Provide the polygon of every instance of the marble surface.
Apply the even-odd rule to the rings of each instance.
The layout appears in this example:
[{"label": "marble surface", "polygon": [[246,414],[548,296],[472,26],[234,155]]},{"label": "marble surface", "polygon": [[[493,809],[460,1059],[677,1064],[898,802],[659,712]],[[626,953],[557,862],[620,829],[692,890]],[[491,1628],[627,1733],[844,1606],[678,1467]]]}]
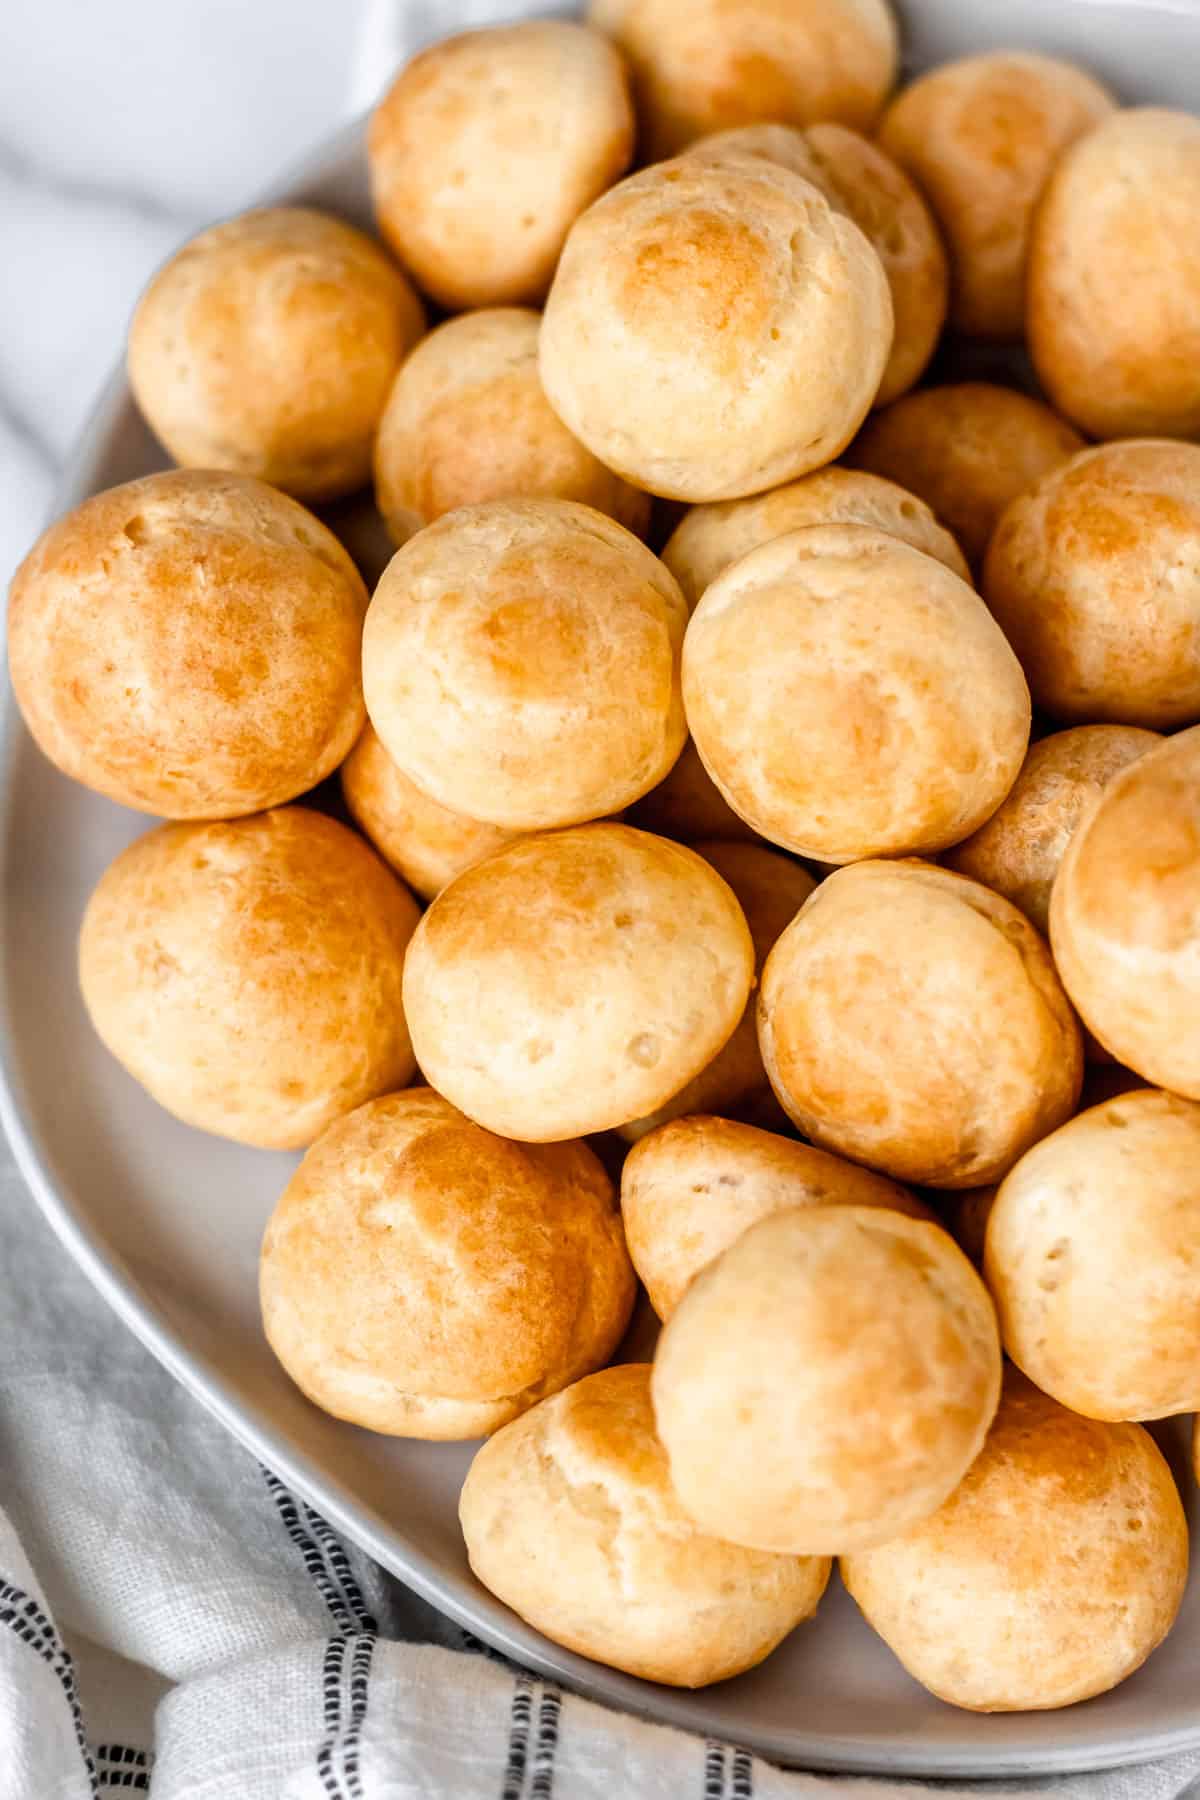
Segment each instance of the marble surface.
[{"label": "marble surface", "polygon": [[0,10],[0,588],[46,521],[62,462],[121,346],[130,311],[147,276],[172,249],[206,222],[238,210],[337,125],[372,103],[407,50],[451,30],[523,12],[559,10],[510,0],[69,0],[9,1]]}]

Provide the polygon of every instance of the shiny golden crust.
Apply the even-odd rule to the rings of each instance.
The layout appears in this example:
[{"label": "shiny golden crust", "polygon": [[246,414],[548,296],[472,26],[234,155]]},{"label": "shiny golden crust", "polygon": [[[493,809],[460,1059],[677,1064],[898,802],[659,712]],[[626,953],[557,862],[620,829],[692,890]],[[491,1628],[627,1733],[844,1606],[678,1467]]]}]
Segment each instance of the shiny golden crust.
[{"label": "shiny golden crust", "polygon": [[602,465],[563,425],[546,400],[538,371],[539,313],[526,308],[489,308],[450,319],[433,331],[405,362],[391,389],[375,446],[375,481],[379,506],[398,542],[452,509],[498,499],[559,498],[581,502],[607,514],[638,534],[649,522],[650,500]]},{"label": "shiny golden crust", "polygon": [[688,154],[718,160],[743,154],[783,164],[816,185],[833,207],[857,223],[879,257],[891,290],[895,337],[874,405],[888,404],[914,385],[931,359],[945,321],[948,299],[948,265],[939,230],[921,192],[894,160],[861,134],[836,123],[818,123],[803,131],[770,123],[715,133],[692,146]]},{"label": "shiny golden crust", "polygon": [[951,322],[965,336],[1018,341],[1024,334],[1026,270],[1031,222],[1040,195],[1063,150],[1115,110],[1111,94],[1080,68],[1058,59],[1030,53],[997,51],[950,61],[919,77],[890,104],[879,130],[881,146],[922,186],[946,236],[951,260]]},{"label": "shiny golden crust", "polygon": [[927,505],[892,482],[860,471],[835,466],[817,470],[779,488],[740,500],[694,507],[685,514],[662,551],[662,559],[677,580],[692,610],[716,577],[748,552],[787,533],[815,525],[861,524],[888,533],[940,562],[969,583],[969,569],[953,537],[938,522]]},{"label": "shiny golden crust", "polygon": [[944,854],[944,865],[985,885],[1017,906],[1044,936],[1048,932],[1051,888],[1069,840],[1091,803],[1117,773],[1163,741],[1156,733],[1122,725],[1088,725],[1050,735],[1031,745],[1015,785],[997,811],[976,833]]},{"label": "shiny golden crust", "polygon": [[1080,1032],[1044,942],[1015,907],[991,891],[950,871],[915,862],[865,862],[830,875],[774,947],[763,972],[759,1003],[760,1048],[773,1089],[796,1124],[813,1141],[907,1181],[942,1188],[969,1188],[999,1178],[1028,1147],[1071,1116],[1083,1078]]},{"label": "shiny golden crust", "polygon": [[1001,1355],[992,1305],[980,1279],[946,1231],[885,1208],[836,1205],[786,1209],[760,1220],[695,1278],[660,1335],[652,1382],[655,1415],[679,1501],[701,1527],[734,1542],[799,1554],[838,1553],[879,1543],[926,1517],[952,1493],[981,1447],[1001,1389]]},{"label": "shiny golden crust", "polygon": [[[704,841],[691,845],[729,885],[744,913],[754,945],[756,979],[778,936],[792,920],[816,885],[814,878],[798,864],[775,851],[754,844]],[[753,993],[733,1034],[713,1060],[667,1102],[652,1113],[620,1127],[620,1136],[633,1143],[665,1122],[691,1113],[739,1111],[757,1093],[770,1090],[758,1046]]]},{"label": "shiny golden crust", "polygon": [[631,808],[628,817],[631,824],[653,833],[685,842],[708,840],[758,842],[757,834],[731,810],[708,775],[693,742],[689,737],[679,758],[662,781]]},{"label": "shiny golden crust", "polygon": [[432,900],[449,882],[518,835],[449,810],[423,793],[398,767],[369,723],[340,771],[345,802],[356,823],[399,876],[425,900]]},{"label": "shiny golden crust", "polygon": [[364,721],[358,649],[368,596],[354,565],[333,534],[296,502],[248,477],[191,470],[151,475],[99,493],[49,527],[18,569],[10,590],[8,620],[9,669],[18,703],[40,748],[64,773],[123,805],[173,818],[220,818],[255,812],[298,796],[330,774],[350,749]]},{"label": "shiny golden crust", "polygon": [[329,1127],[308,1152],[273,1211],[261,1245],[260,1292],[265,1333],[284,1367],[312,1401],[335,1416],[394,1436],[436,1439],[470,1438],[495,1430],[540,1400],[606,1362],[627,1325],[636,1289],[610,1182],[592,1151],[580,1142],[535,1146],[511,1143],[479,1128],[428,1087],[374,1099]]},{"label": "shiny golden crust", "polygon": [[1038,377],[1055,404],[1094,437],[1108,438],[1148,434],[1189,437],[1200,433],[1200,248],[1194,223],[1200,206],[1200,121],[1190,114],[1154,108],[1121,109],[1073,147],[1059,162],[1036,215],[1030,250],[1027,330]]},{"label": "shiny golden crust", "polygon": [[627,169],[633,150],[634,122],[623,61],[601,35],[577,24],[559,20],[538,20],[463,33],[436,43],[409,61],[370,118],[368,158],[376,215],[382,235],[428,293],[450,310],[537,301],[545,294],[572,220]]},{"label": "shiny golden crust", "polygon": [[1200,1100],[1200,727],[1169,740],[1116,776],[1072,838],[1056,881],[1051,904],[1051,940],[1063,982],[1088,1027],[1114,1057],[1149,1081]]},{"label": "shiny golden crust", "polygon": [[673,1312],[693,1278],[757,1221],[784,1208],[828,1204],[889,1207],[919,1219],[932,1220],[933,1214],[904,1188],[873,1172],[805,1144],[747,1124],[698,1113],[662,1125],[640,1140],[625,1160],[621,1178],[621,1205],[630,1255],[657,1314],[664,1320]]},{"label": "shiny golden crust", "polygon": [[1168,1633],[1182,1600],[1188,1565],[1187,1522],[1169,1468],[1148,1433],[1133,1424],[1105,1424],[1078,1418],[1011,1371],[986,1445],[955,1492],[933,1516],[888,1543],[842,1560],[841,1576],[866,1617],[912,1675],[945,1702],[976,1711],[1040,1710],[1068,1705],[1106,1691],[1133,1673]]},{"label": "shiny golden crust", "polygon": [[629,61],[646,148],[652,160],[671,155],[704,133],[776,119],[795,126],[832,118],[862,130],[870,129],[894,81],[898,54],[896,25],[886,0],[590,0],[589,22],[612,35]]},{"label": "shiny golden crust", "polygon": [[86,1008],[103,1043],[158,1102],[184,1122],[239,1142],[266,1148],[298,1148],[311,1142],[331,1121],[378,1094],[402,1086],[413,1077],[414,1063],[401,997],[401,968],[419,913],[410,895],[356,835],[321,814],[293,806],[230,823],[162,825],[134,842],[109,866],[87,905],[80,938],[80,979]]},{"label": "shiny golden crust", "polygon": [[713,1058],[735,1029],[751,989],[754,962],[751,935],[732,892],[711,867],[691,850],[622,825],[600,824],[520,839],[452,882],[424,916],[405,964],[405,1004],[420,1065],[428,1078],[470,1116],[502,1134],[539,1142],[610,1129],[660,1107]]},{"label": "shiny golden crust", "polygon": [[781,165],[745,158],[717,165],[689,155],[631,176],[590,208],[570,232],[546,307],[540,339],[540,372],[549,401],[566,424],[606,465],[655,494],[688,501],[727,500],[774,486],[828,462],[847,445],[872,403],[892,344],[892,308],[883,267],[862,233],[808,182]]},{"label": "shiny golden crust", "polygon": [[745,555],[709,586],[689,622],[683,653],[683,692],[689,727],[708,772],[730,805],[762,836],[800,854],[838,864],[873,855],[940,850],[972,832],[994,811],[1015,780],[1028,744],[1030,698],[1019,666],[991,615],[969,585],[941,564],[880,530],[839,524],[791,532]]},{"label": "shiny golden crust", "polygon": [[1200,1105],[1171,1094],[1142,1088],[1080,1114],[1028,1152],[1001,1184],[987,1226],[984,1269],[999,1313],[1005,1350],[1039,1387],[1082,1415],[1107,1420],[1147,1419],[1200,1410],[1200,1299],[1194,1273],[1200,1258]]},{"label": "shiny golden crust", "polygon": [[682,748],[686,736],[678,665],[687,609],[673,577],[639,539],[593,509],[562,500],[497,501],[449,514],[411,539],[393,558],[371,601],[363,637],[364,688],[372,724],[401,771],[443,806],[515,832],[575,823],[618,811],[662,780]]},{"label": "shiny golden crust", "polygon": [[746,1549],[706,1534],[689,1519],[672,1492],[665,1455],[655,1433],[646,1363],[603,1369],[542,1403],[485,1445],[475,1457],[463,1488],[459,1510],[471,1567],[485,1586],[556,1643],[644,1679],[695,1689],[758,1665],[795,1626],[814,1613],[827,1583],[828,1558],[782,1556]]},{"label": "shiny golden crust", "polygon": [[1194,549],[1200,529],[1200,447],[1164,439],[1141,439],[1089,448],[1047,474],[1033,491],[1013,501],[1000,519],[987,553],[982,586],[989,605],[1022,661],[1036,702],[1053,716],[1072,723],[1106,721],[1168,729],[1200,718],[1200,570]]},{"label": "shiny golden crust", "polygon": [[338,218],[304,208],[279,207],[252,212],[207,229],[188,242],[151,280],[134,314],[129,336],[128,367],[131,386],[147,421],[177,464],[252,475],[309,502],[353,492],[369,479],[372,444],[397,367],[425,329],[422,307],[408,280],[372,239]]},{"label": "shiny golden crust", "polygon": [[1012,499],[1035,486],[1044,474],[1084,447],[1079,433],[1042,403],[1022,393],[985,382],[967,382],[927,388],[907,396],[870,419],[847,453],[848,464],[900,483],[924,500],[953,535],[974,567],[980,564],[999,516]]}]

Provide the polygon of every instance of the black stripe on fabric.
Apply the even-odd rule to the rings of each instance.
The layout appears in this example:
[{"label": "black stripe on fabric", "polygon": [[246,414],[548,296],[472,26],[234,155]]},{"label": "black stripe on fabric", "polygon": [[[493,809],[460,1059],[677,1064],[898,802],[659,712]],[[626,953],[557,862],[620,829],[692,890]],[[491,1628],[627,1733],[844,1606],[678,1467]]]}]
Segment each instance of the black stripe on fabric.
[{"label": "black stripe on fabric", "polygon": [[105,1764],[118,1766],[131,1765],[140,1768],[148,1768],[152,1759],[149,1752],[140,1748],[118,1744],[99,1744],[94,1747],[93,1753],[98,1764]]},{"label": "black stripe on fabric", "polygon": [[533,1762],[533,1773],[529,1792],[531,1800],[551,1800],[553,1788],[554,1764],[558,1741],[562,1696],[559,1689],[545,1684],[542,1692]]},{"label": "black stripe on fabric", "polygon": [[753,1759],[749,1751],[739,1748],[734,1750],[731,1775],[731,1800],[753,1800]]},{"label": "black stripe on fabric", "polygon": [[[360,1769],[361,1733],[369,1701],[370,1675],[378,1629],[350,1563],[347,1551],[325,1519],[313,1508],[295,1498],[278,1477],[260,1463],[260,1471],[286,1529],[339,1630],[327,1643],[322,1669],[325,1736],[317,1751],[317,1769],[328,1800],[363,1800]],[[346,1699],[346,1652],[352,1643],[348,1703]]]},{"label": "black stripe on fabric", "polygon": [[33,1596],[10,1582],[0,1580],[0,1626],[6,1626],[52,1669],[60,1683],[70,1711],[76,1738],[92,1794],[99,1793],[96,1770],[84,1728],[73,1661],[51,1620]]},{"label": "black stripe on fabric", "polygon": [[340,1585],[347,1605],[353,1616],[358,1630],[367,1633],[378,1633],[378,1624],[368,1609],[362,1590],[353,1573],[345,1547],[324,1518],[305,1502],[304,1510],[312,1535],[324,1549],[329,1566]]},{"label": "black stripe on fabric", "polygon": [[358,1624],[340,1584],[330,1570],[317,1540],[307,1528],[301,1517],[298,1503],[281,1481],[270,1471],[260,1464],[261,1473],[289,1536],[301,1555],[306,1569],[340,1631],[349,1633]]},{"label": "black stripe on fabric", "polygon": [[706,1740],[705,1748],[703,1800],[724,1800],[726,1788],[726,1745],[715,1740]]},{"label": "black stripe on fabric", "polygon": [[368,1710],[371,1668],[377,1639],[374,1633],[361,1633],[349,1637],[337,1636],[328,1640],[322,1671],[325,1736],[317,1751],[317,1769],[328,1800],[365,1800],[360,1767],[362,1727]]},{"label": "black stripe on fabric", "polygon": [[529,1731],[532,1714],[534,1682],[529,1675],[522,1673],[516,1678],[510,1714],[509,1741],[500,1800],[520,1800],[523,1792],[528,1750]]},{"label": "black stripe on fabric", "polygon": [[329,1800],[346,1800],[342,1785],[333,1763],[342,1713],[342,1680],[347,1639],[339,1635],[327,1640],[322,1667],[322,1679],[325,1737],[318,1749],[316,1763],[318,1775]]},{"label": "black stripe on fabric", "polygon": [[364,1800],[360,1769],[360,1738],[368,1707],[371,1669],[377,1639],[374,1633],[363,1632],[355,1641],[350,1678],[350,1716],[342,1750],[342,1766],[348,1800]]},{"label": "black stripe on fabric", "polygon": [[150,1771],[153,1759],[150,1753],[140,1748],[118,1744],[98,1744],[93,1751],[98,1773],[98,1784],[101,1795],[114,1791],[149,1791]]}]

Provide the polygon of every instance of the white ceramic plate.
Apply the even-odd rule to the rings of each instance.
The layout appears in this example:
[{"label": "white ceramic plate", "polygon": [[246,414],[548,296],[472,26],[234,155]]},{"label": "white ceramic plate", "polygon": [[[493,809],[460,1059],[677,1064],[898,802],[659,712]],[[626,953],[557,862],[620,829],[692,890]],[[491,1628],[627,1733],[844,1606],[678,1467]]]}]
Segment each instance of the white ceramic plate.
[{"label": "white ceramic plate", "polygon": [[[1175,1633],[1141,1673],[1109,1695],[1062,1713],[985,1717],[960,1713],[935,1701],[907,1677],[834,1584],[815,1624],[801,1628],[760,1670],[705,1692],[688,1694],[644,1684],[562,1651],[528,1628],[476,1584],[468,1568],[456,1520],[456,1499],[471,1448],[390,1441],[338,1423],[309,1406],[276,1366],[259,1329],[255,1264],[262,1225],[296,1158],[245,1150],[189,1130],[158,1109],[103,1051],[88,1026],[76,988],[75,940],[86,897],[108,861],[148,823],[65,781],[33,749],[8,696],[0,773],[1,1023],[3,1027],[3,1121],[34,1195],[62,1242],[132,1330],[236,1435],[344,1531],[423,1596],[511,1656],[599,1698],[692,1730],[732,1738],[776,1760],[838,1770],[990,1775],[1106,1766],[1200,1743],[1200,1575],[1194,1580]],[[1113,81],[1125,97],[1200,106],[1200,0],[998,0],[923,0],[906,8],[913,66],[974,47],[1019,43],[1076,55]],[[118,373],[105,393],[77,451],[61,505],[163,465]],[[361,127],[342,133],[273,198],[302,199],[366,220]],[[1183,1433],[1165,1433],[1196,1523],[1196,1488],[1183,1467]]]}]

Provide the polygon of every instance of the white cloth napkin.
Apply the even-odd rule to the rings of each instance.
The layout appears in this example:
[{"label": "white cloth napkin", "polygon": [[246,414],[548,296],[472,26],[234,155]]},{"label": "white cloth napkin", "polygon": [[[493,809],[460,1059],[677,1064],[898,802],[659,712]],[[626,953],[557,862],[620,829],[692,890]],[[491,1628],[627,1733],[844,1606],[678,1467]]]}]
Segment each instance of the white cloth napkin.
[{"label": "white cloth napkin", "polygon": [[[2,1147],[0,1154],[0,1800],[87,1800],[141,1792],[160,1800],[624,1800],[773,1800],[863,1789],[875,1800],[921,1788],[780,1773],[739,1748],[631,1720],[573,1696],[492,1656],[350,1548],[215,1424],[122,1328],[52,1240]],[[174,241],[275,174],[278,159],[373,98],[411,47],[464,25],[563,7],[515,0],[281,0],[191,0],[185,9],[146,0],[45,0],[6,13],[0,62],[0,194],[6,262],[0,313],[0,529],[5,561],[33,537],[58,457],[115,343],[121,319],[147,269]],[[1081,1800],[1174,1800],[1200,1792],[1200,1753],[1060,1784]],[[1029,1794],[1054,1783],[990,1791]]]}]

